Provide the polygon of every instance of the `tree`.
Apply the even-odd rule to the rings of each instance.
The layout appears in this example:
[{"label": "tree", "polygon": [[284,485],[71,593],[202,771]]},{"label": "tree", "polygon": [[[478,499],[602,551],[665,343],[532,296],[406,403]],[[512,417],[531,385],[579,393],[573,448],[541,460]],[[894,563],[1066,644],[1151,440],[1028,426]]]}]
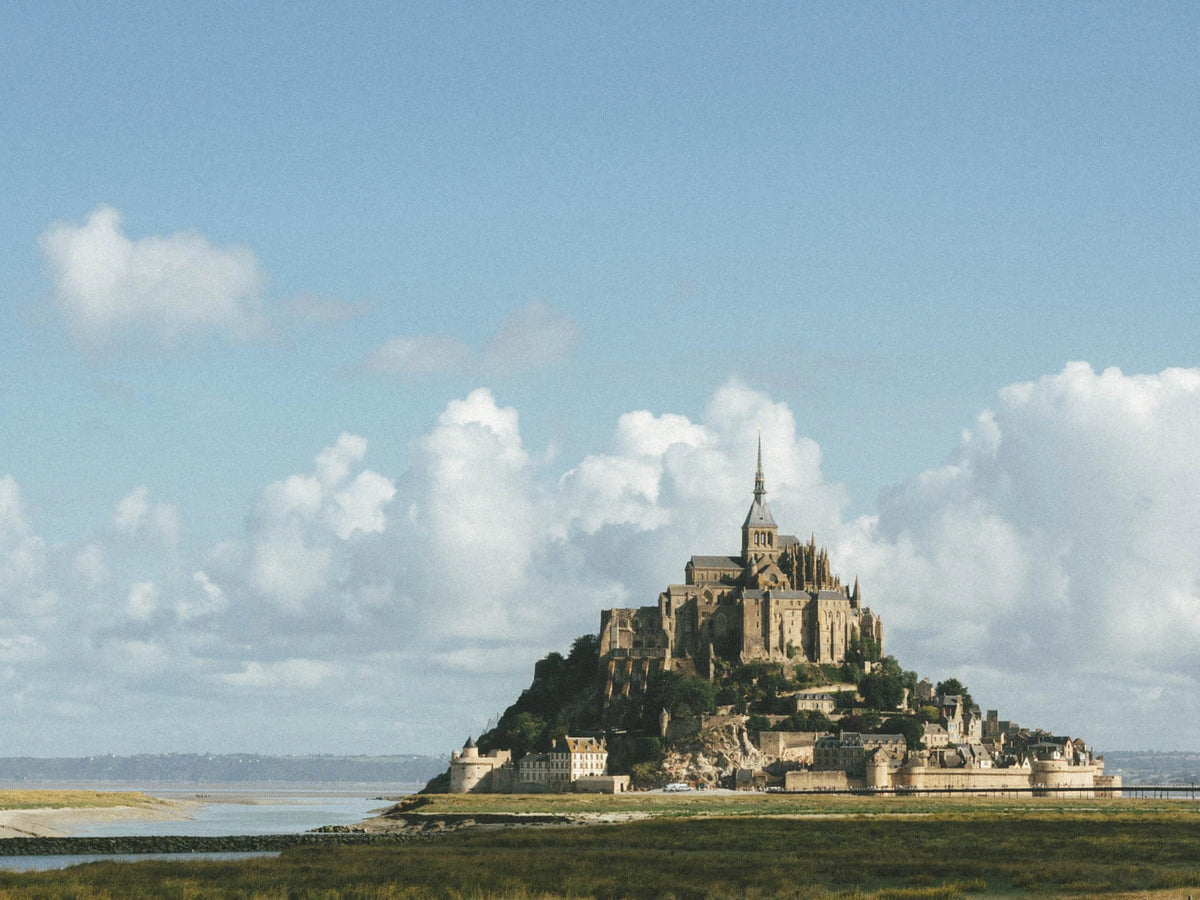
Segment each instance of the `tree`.
[{"label": "tree", "polygon": [[764,716],[755,714],[748,717],[746,724],[746,729],[750,731],[758,732],[770,730],[770,721]]},{"label": "tree", "polygon": [[887,719],[877,728],[877,733],[884,734],[904,734],[908,749],[914,750],[923,748],[924,725],[916,718],[911,716],[899,716]]},{"label": "tree", "polygon": [[820,732],[831,732],[835,730],[835,724],[823,713],[816,710],[803,710],[795,713],[777,723],[771,730],[781,731],[803,732],[807,731]]},{"label": "tree", "polygon": [[935,706],[925,705],[916,710],[916,715],[921,721],[929,723],[937,723],[940,719],[940,710]]},{"label": "tree", "polygon": [[685,717],[714,712],[716,707],[717,689],[708,679],[667,671],[658,674],[650,686],[647,696],[647,713],[657,722],[657,710],[666,709],[672,716]]},{"label": "tree", "polygon": [[493,742],[496,748],[512,750],[514,758],[518,758],[536,749],[541,749],[546,742],[546,734],[548,727],[546,721],[528,711],[515,714],[507,723],[502,719],[501,725],[497,727],[498,734]]},{"label": "tree", "polygon": [[879,724],[880,718],[877,714],[867,711],[862,713],[843,716],[837,723],[839,731],[843,733],[849,732],[866,733],[873,731]]},{"label": "tree", "polygon": [[902,677],[881,672],[872,672],[861,679],[858,685],[859,691],[863,698],[864,705],[872,709],[893,710],[900,706],[904,699],[904,686]]},{"label": "tree", "polygon": [[951,678],[944,681],[938,682],[935,689],[939,699],[953,695],[957,695],[961,697],[962,705],[964,712],[974,707],[975,704],[965,685],[955,678]]}]

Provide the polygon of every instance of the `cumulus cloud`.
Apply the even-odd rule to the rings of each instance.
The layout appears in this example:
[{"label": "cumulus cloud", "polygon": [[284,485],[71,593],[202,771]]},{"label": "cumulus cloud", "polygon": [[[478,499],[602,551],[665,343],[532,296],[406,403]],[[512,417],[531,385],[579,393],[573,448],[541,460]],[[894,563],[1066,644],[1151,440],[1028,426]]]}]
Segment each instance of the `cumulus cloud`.
[{"label": "cumulus cloud", "polygon": [[414,335],[393,337],[371,351],[361,367],[367,372],[400,376],[416,376],[454,373],[458,374],[503,375],[540,368],[563,360],[579,340],[580,327],[562,312],[544,301],[536,300],[514,309],[477,353],[460,340],[447,336]]},{"label": "cumulus cloud", "polygon": [[867,603],[884,617],[888,650],[933,679],[960,676],[979,700],[1026,724],[1056,727],[1108,747],[1196,745],[1200,732],[1177,712],[1200,704],[1200,487],[1200,370],[1134,375],[1073,364],[1056,374],[1003,389],[943,462],[884,493],[873,516],[847,520],[843,489],[824,474],[821,452],[786,405],[733,379],[718,389],[698,417],[636,409],[615,421],[608,445],[562,469],[524,442],[519,413],[484,388],[449,402],[427,431],[411,440],[408,470],[391,476],[368,469],[369,449],[363,437],[345,433],[316,453],[308,470],[284,475],[248,501],[245,529],[191,559],[146,570],[146,552],[174,560],[186,552],[126,539],[148,533],[156,503],[141,487],[117,503],[110,529],[74,544],[49,545],[38,536],[13,478],[0,478],[0,610],[8,637],[0,642],[1,711],[16,731],[51,725],[55,709],[76,717],[75,734],[102,734],[117,695],[166,716],[202,717],[219,696],[221,722],[244,719],[294,742],[260,749],[330,750],[321,723],[332,717],[372,747],[407,734],[401,749],[438,749],[479,728],[527,684],[533,659],[596,627],[603,607],[651,604],[692,553],[736,553],[751,490],[760,427],[770,502],[781,527],[829,546],[835,570],[848,580],[860,575]]},{"label": "cumulus cloud", "polygon": [[359,535],[381,533],[388,522],[385,510],[395,495],[394,481],[368,469],[356,472],[367,452],[367,441],[360,436],[342,432],[334,444],[321,450],[314,459],[312,473],[296,473],[267,487],[257,501],[245,554],[234,547],[223,548],[218,555],[236,568],[248,556],[248,578],[234,570],[229,577],[294,616],[304,613],[310,601],[317,602],[336,588],[337,572],[333,570],[341,552],[339,545]]},{"label": "cumulus cloud", "polygon": [[54,300],[71,335],[83,346],[100,347],[130,330],[141,331],[167,343],[189,334],[213,333],[241,340],[262,330],[258,299],[266,277],[253,253],[245,247],[216,246],[199,233],[187,232],[130,240],[121,229],[121,213],[109,206],[100,206],[80,225],[70,222],[55,222],[40,236],[39,243],[53,283]]},{"label": "cumulus cloud", "polygon": [[1084,363],[1071,363],[1061,373],[1003,389],[996,410],[983,413],[945,464],[915,477],[882,497],[877,517],[863,523],[851,557],[866,571],[896,640],[911,656],[945,672],[977,672],[976,692],[1050,716],[1055,703],[1078,711],[1067,719],[1113,741],[1134,717],[1160,721],[1176,735],[1184,732],[1169,711],[1186,696],[1188,707],[1200,699],[1200,497],[1200,459],[1193,450],[1200,435],[1200,370],[1170,369],[1155,375],[1129,376],[1114,368],[1097,373]]},{"label": "cumulus cloud", "polygon": [[0,478],[0,571],[0,603],[10,608],[31,611],[44,605],[45,592],[40,587],[46,564],[47,549],[44,540],[33,532],[27,518],[19,487],[11,475]]},{"label": "cumulus cloud", "polygon": [[112,524],[122,534],[156,542],[168,548],[173,548],[178,544],[181,528],[181,517],[177,509],[172,505],[160,502],[151,503],[147,486],[139,486],[118,501],[114,508]]}]

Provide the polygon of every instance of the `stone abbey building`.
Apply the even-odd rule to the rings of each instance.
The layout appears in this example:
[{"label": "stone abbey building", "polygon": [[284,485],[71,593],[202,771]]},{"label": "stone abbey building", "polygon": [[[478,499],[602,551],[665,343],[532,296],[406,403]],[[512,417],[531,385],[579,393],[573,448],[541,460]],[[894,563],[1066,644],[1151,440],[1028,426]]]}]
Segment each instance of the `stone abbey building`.
[{"label": "stone abbey building", "polygon": [[753,500],[741,530],[741,553],[736,556],[693,556],[686,565],[683,585],[671,585],[659,595],[657,605],[632,609],[608,609],[601,613],[600,654],[607,702],[615,696],[641,693],[654,672],[673,671],[712,678],[716,658],[741,663],[758,661],[842,664],[853,638],[868,638],[882,651],[882,624],[878,616],[862,605],[858,581],[849,589],[832,570],[827,550],[816,546],[814,538],[804,544],[793,535],[780,534],[766,501],[760,437]]}]

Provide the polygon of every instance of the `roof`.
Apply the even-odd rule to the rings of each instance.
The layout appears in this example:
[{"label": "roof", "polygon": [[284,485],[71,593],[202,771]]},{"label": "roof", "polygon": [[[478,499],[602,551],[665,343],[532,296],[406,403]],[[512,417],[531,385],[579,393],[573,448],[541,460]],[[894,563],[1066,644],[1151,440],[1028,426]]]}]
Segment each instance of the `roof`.
[{"label": "roof", "polygon": [[756,496],[749,510],[743,527],[777,527],[765,499],[761,496]]},{"label": "roof", "polygon": [[567,736],[565,740],[568,752],[605,752],[605,747],[603,742],[598,741],[593,737],[573,737]]},{"label": "roof", "polygon": [[714,568],[734,568],[740,570],[743,566],[739,559],[729,556],[701,556],[695,555],[691,557],[691,563],[693,567]]}]

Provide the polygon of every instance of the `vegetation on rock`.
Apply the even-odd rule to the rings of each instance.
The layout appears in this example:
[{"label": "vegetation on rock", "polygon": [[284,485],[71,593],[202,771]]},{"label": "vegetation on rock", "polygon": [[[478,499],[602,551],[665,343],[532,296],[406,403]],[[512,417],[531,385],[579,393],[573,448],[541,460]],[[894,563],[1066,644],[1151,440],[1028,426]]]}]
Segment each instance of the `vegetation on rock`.
[{"label": "vegetation on rock", "polygon": [[[536,663],[532,683],[477,741],[481,753],[507,749],[516,757],[550,750],[555,740],[566,735],[608,737],[610,774],[631,774],[635,785],[661,782],[664,761],[672,751],[703,753],[695,748],[682,751],[661,735],[661,717],[664,710],[672,722],[718,713],[747,716],[744,729],[751,734],[770,731],[903,734],[909,749],[921,748],[925,722],[937,721],[940,712],[936,706],[924,706],[903,714],[917,688],[917,673],[904,670],[893,656],[881,657],[878,646],[869,640],[853,639],[842,665],[815,664],[802,661],[783,663],[755,662],[742,664],[716,659],[713,679],[677,671],[657,672],[642,691],[606,699],[602,696],[598,635],[583,635],[574,641],[566,657],[554,651]],[[817,691],[829,685],[854,685],[856,689],[834,692],[839,714],[837,721],[817,710],[797,710],[795,696],[799,691]],[[938,684],[938,693],[961,694],[968,708],[973,702],[964,685],[952,678]],[[427,791],[447,790],[449,777],[443,774],[429,783]]]}]

